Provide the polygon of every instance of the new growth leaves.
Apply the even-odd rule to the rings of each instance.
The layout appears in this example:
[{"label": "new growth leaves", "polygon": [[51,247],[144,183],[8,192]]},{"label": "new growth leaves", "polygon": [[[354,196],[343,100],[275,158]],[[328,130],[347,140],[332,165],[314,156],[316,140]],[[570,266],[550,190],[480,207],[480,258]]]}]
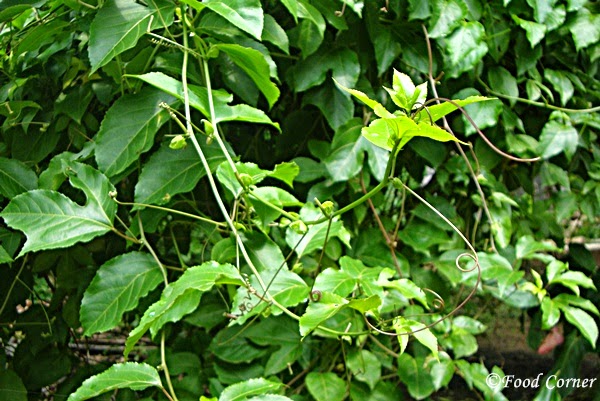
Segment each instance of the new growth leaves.
[{"label": "new growth leaves", "polygon": [[392,88],[383,87],[389,94],[392,100],[400,109],[393,113],[389,111],[377,101],[370,98],[363,92],[345,87],[336,81],[338,86],[352,95],[374,111],[379,118],[371,122],[368,127],[363,128],[362,134],[368,140],[377,146],[390,151],[395,147],[399,150],[414,137],[420,136],[442,142],[453,141],[464,143],[447,131],[435,125],[435,121],[441,118],[460,107],[475,102],[489,100],[479,96],[450,102],[446,102],[430,107],[434,110],[430,112],[427,103],[427,84],[425,83],[415,86],[409,76],[394,69]]}]

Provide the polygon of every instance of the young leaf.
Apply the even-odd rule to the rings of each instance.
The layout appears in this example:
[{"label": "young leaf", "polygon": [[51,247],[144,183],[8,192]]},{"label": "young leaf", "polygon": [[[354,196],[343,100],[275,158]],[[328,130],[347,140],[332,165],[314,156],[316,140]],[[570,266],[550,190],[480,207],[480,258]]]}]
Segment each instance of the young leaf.
[{"label": "young leaf", "polygon": [[366,94],[360,91],[353,89],[347,88],[334,79],[333,79],[337,86],[349,93],[358,99],[366,105],[371,108],[378,117],[393,118],[396,116],[391,113],[382,105],[378,102],[369,98]]},{"label": "young leaf", "polygon": [[109,195],[115,189],[105,176],[91,167],[80,163],[73,162],[68,164],[65,170],[73,187],[82,190],[87,198],[86,206],[80,206],[64,195],[55,191],[41,190],[35,190],[24,193],[15,197],[0,214],[10,227],[23,231],[28,238],[18,257],[33,251],[68,247],[78,242],[86,242],[113,229],[112,223],[116,210],[116,205]]},{"label": "young leaf", "polygon": [[38,185],[38,179],[35,173],[23,163],[15,159],[8,159],[0,156],[0,195],[10,199],[22,193],[30,190],[37,189]]},{"label": "young leaf", "polygon": [[346,385],[344,381],[332,372],[323,373],[311,372],[306,377],[305,382],[309,392],[314,397],[316,401],[342,401],[345,397],[346,389]]},{"label": "young leaf", "polygon": [[462,107],[472,103],[495,99],[482,96],[470,96],[465,99],[455,99],[451,102],[444,102],[430,106],[420,111],[415,118],[416,121],[421,122],[428,122],[430,123],[435,122],[445,116],[458,109],[457,106]]},{"label": "young leaf", "polygon": [[134,309],[137,305],[139,300],[146,295],[162,282],[162,274],[153,257],[148,254],[137,252],[131,252],[111,259],[100,267],[91,283],[85,292],[81,303],[80,320],[86,336],[114,328],[119,322],[124,312]]},{"label": "young leaf", "polygon": [[146,331],[150,330],[153,336],[157,333],[164,324],[177,321],[197,308],[203,293],[211,289],[214,285],[223,284],[233,284],[242,285],[243,281],[237,269],[229,264],[221,264],[211,261],[198,266],[191,267],[176,281],[170,284],[164,289],[160,299],[148,308],[144,314],[138,326],[130,333],[125,345],[124,356],[130,352],[137,341],[143,336]]},{"label": "young leaf", "polygon": [[91,66],[90,75],[98,69],[106,64],[117,55],[135,46],[140,37],[144,35],[148,27],[148,22],[152,13],[150,9],[130,0],[108,0],[97,13],[90,27],[89,52]]},{"label": "young leaf", "polygon": [[219,398],[219,401],[243,401],[247,400],[247,397],[264,394],[276,391],[283,386],[283,383],[267,380],[263,378],[258,378],[256,379],[252,379],[234,384],[224,389]]},{"label": "young leaf", "polygon": [[67,401],[81,401],[89,399],[110,391],[127,388],[136,391],[143,390],[151,386],[163,388],[157,369],[145,363],[125,362],[127,363],[115,364],[105,371],[99,374],[86,379],[76,391],[70,395]]},{"label": "young leaf", "polygon": [[151,88],[145,88],[137,94],[123,96],[116,101],[106,113],[96,139],[95,157],[99,167],[109,178],[123,171],[132,163],[139,160],[141,153],[147,152],[154,143],[154,137],[159,128],[169,119],[167,111],[158,105],[162,102],[171,105],[175,102],[174,98],[157,89]]},{"label": "young leaf", "polygon": [[310,302],[305,312],[300,319],[300,334],[304,337],[317,328],[321,324],[338,313],[340,311],[348,305],[348,301],[344,298],[331,293],[322,293],[321,299],[317,302]]}]

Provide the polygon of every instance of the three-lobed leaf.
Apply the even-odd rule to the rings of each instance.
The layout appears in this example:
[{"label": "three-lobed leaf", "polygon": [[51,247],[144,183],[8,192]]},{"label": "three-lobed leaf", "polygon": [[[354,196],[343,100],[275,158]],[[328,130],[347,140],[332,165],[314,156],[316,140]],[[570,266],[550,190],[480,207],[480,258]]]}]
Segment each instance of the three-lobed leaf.
[{"label": "three-lobed leaf", "polygon": [[27,240],[19,255],[34,251],[67,247],[79,242],[86,242],[113,229],[113,221],[116,211],[116,205],[110,195],[115,189],[106,177],[90,166],[75,162],[65,164],[64,173],[69,177],[70,185],[83,191],[87,199],[85,206],[81,206],[61,193],[48,190],[34,190],[20,194],[13,199],[0,214],[4,219],[7,225],[25,233]]}]

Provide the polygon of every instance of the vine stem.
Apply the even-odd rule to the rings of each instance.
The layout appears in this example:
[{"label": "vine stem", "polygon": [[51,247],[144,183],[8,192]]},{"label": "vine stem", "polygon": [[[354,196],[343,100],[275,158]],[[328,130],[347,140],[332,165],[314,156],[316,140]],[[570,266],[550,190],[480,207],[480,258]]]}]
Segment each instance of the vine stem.
[{"label": "vine stem", "polygon": [[[459,143],[455,143],[456,146],[463,159],[467,165],[482,201],[482,205],[485,212],[486,216],[492,224],[494,221],[486,201],[484,192],[480,185],[472,166]],[[428,76],[433,93],[436,98],[438,97],[435,78],[433,76],[433,58],[430,38],[426,27],[422,24],[422,28],[424,32],[428,52],[429,68],[429,72]],[[455,136],[445,116],[443,119],[444,128],[453,135]],[[493,235],[491,233],[490,238],[491,247],[496,252],[497,252]],[[436,103],[440,104],[439,98]]]},{"label": "vine stem", "polygon": [[[220,195],[209,165],[207,160],[193,131],[191,124],[191,118],[187,80],[188,48],[188,35],[185,8],[185,4],[181,4],[181,13],[183,20],[183,52],[182,81],[187,132],[200,158],[207,175],[211,189],[219,207],[227,223],[235,238],[237,244],[246,262],[257,279],[269,302],[279,308],[286,314],[296,320],[301,319],[295,314],[280,304],[268,293],[267,286],[250,258],[237,229],[234,224]],[[219,133],[212,92],[212,88],[207,59],[203,56],[201,59],[205,77],[211,124],[213,125],[214,131],[213,135],[225,156],[228,163],[238,178],[239,174],[237,169]]]}]

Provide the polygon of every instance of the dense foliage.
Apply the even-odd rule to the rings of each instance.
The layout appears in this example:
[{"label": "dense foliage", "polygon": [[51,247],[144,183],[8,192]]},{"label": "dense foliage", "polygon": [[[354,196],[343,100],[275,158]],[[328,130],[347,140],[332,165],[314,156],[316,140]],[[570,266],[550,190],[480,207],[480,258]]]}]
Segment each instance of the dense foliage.
[{"label": "dense foliage", "polygon": [[[0,229],[0,400],[55,399],[178,400],[371,400],[426,399],[458,380],[485,400],[505,400],[502,389],[485,383],[488,373],[510,374],[471,358],[478,350],[477,338],[501,309],[527,316],[530,347],[547,347],[557,357],[551,371],[564,378],[576,378],[584,354],[598,351],[598,267],[581,240],[600,238],[600,107],[600,4],[585,0],[342,0],[29,0],[0,2],[0,189],[3,225]],[[540,388],[536,400],[562,400],[572,388]],[[547,341],[554,334],[562,340],[550,346]]]}]

